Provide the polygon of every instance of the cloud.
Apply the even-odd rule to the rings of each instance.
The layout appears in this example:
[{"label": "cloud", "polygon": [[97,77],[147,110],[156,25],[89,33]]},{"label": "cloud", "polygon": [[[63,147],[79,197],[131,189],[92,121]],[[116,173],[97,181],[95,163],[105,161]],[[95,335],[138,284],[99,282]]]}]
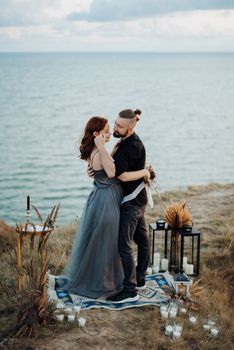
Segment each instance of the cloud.
[{"label": "cloud", "polygon": [[82,0],[0,0],[0,27],[12,27],[39,26],[43,25],[52,24],[60,20],[62,20],[70,13],[75,10],[82,11],[88,10],[92,0],[86,0],[85,2]]},{"label": "cloud", "polygon": [[111,21],[121,21],[130,20],[147,17],[151,17],[169,14],[175,12],[179,12],[199,10],[224,9],[234,9],[234,0],[144,0],[146,1],[138,0],[126,0],[122,2],[118,0],[93,0],[91,5],[89,11],[76,11],[69,14],[67,18],[72,21],[106,22]]}]

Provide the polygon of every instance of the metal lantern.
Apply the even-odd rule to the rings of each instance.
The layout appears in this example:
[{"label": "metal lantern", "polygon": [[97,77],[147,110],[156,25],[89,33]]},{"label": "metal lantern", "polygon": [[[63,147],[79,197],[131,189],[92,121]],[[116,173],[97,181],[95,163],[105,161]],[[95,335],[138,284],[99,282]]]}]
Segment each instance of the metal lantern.
[{"label": "metal lantern", "polygon": [[[176,230],[176,231],[169,226],[165,222],[164,227],[160,226],[156,223],[149,224],[150,248],[150,263],[152,267],[155,265],[155,257],[157,260],[157,254],[159,254],[160,258],[167,259],[169,263],[168,270],[172,272],[176,273],[184,271],[188,275],[199,275],[200,263],[200,233],[191,226],[185,226],[180,229]],[[161,267],[163,266],[161,259]],[[161,271],[166,269],[161,268]]]},{"label": "metal lantern", "polygon": [[170,230],[168,225],[164,219],[160,219],[155,222],[156,223],[151,223],[149,226],[150,249],[150,265],[153,267],[159,263],[156,260],[158,255],[160,260],[159,265],[160,265],[159,269],[161,269],[161,259],[169,259],[170,254],[168,241],[169,243],[170,239]]},{"label": "metal lantern", "polygon": [[180,270],[183,270],[186,274],[191,275],[199,275],[200,265],[200,239],[201,233],[194,229],[190,226],[184,226],[180,231]]},{"label": "metal lantern", "polygon": [[189,290],[190,284],[191,286],[191,281],[186,274],[185,274],[181,272],[177,274],[175,274],[174,278],[174,282],[173,282],[175,290],[175,293],[178,295],[183,295],[183,294],[188,297],[190,296]]}]

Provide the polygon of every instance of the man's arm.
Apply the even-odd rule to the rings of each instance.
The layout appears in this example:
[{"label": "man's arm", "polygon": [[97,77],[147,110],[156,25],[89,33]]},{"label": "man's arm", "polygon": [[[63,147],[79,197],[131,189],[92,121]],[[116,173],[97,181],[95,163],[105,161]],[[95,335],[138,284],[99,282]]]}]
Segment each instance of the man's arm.
[{"label": "man's arm", "polygon": [[148,182],[150,179],[150,174],[148,170],[146,169],[142,169],[142,170],[127,172],[122,173],[122,174],[117,177],[119,179],[123,182],[134,181],[142,178],[144,177]]}]

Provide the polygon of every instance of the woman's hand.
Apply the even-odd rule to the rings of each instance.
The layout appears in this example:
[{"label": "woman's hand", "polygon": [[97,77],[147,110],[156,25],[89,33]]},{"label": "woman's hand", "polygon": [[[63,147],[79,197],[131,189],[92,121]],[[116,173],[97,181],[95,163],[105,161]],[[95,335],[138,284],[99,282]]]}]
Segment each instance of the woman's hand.
[{"label": "woman's hand", "polygon": [[98,148],[104,145],[106,141],[105,135],[101,134],[99,135],[94,138],[94,142],[97,147]]}]

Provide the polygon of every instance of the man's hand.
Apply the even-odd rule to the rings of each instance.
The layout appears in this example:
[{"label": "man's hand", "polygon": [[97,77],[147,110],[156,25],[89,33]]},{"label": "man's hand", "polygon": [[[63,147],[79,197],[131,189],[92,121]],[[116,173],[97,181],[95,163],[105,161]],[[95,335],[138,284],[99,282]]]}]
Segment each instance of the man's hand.
[{"label": "man's hand", "polygon": [[101,147],[105,144],[106,140],[104,135],[100,134],[102,135],[99,135],[94,138],[94,142],[97,147],[97,148]]},{"label": "man's hand", "polygon": [[87,175],[90,177],[94,177],[94,172],[92,166],[89,164],[88,163],[87,170]]}]

